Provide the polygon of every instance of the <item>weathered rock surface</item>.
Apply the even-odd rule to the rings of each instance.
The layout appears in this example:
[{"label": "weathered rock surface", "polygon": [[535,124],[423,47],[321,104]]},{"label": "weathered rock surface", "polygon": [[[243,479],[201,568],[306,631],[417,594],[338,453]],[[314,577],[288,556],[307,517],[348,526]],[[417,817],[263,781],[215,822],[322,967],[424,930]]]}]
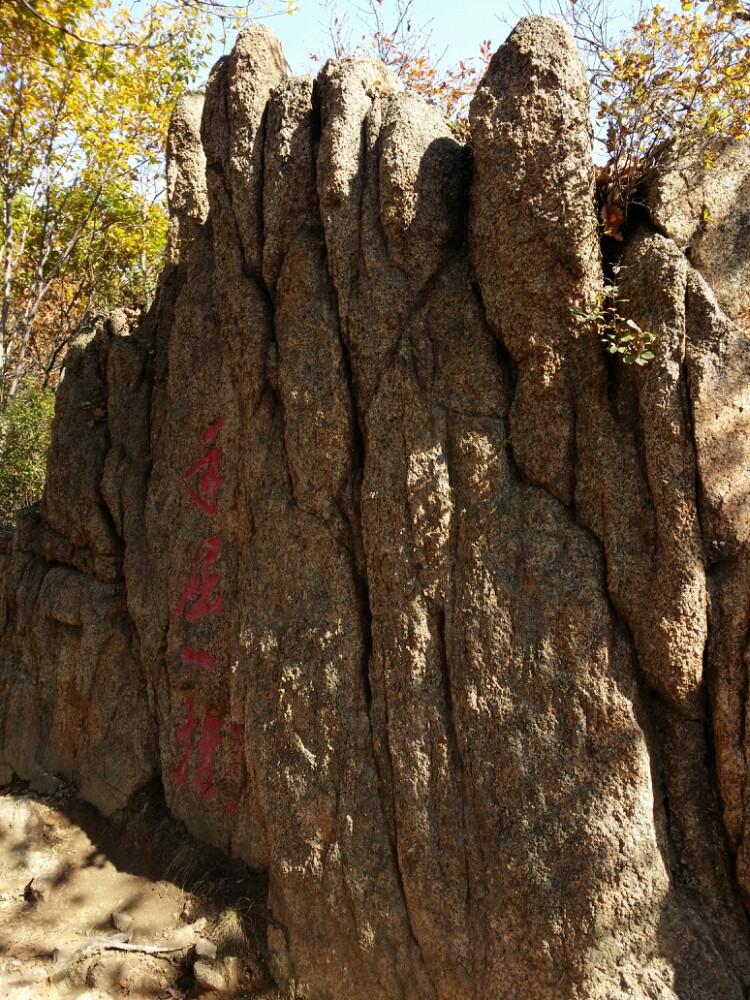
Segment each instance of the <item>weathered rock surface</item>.
[{"label": "weathered rock surface", "polygon": [[172,113],[167,139],[167,195],[170,220],[169,227],[167,258],[176,263],[189,246],[201,224],[205,222],[208,212],[205,170],[206,163],[200,139],[200,125],[204,100],[200,93],[187,91],[178,98]]},{"label": "weathered rock surface", "polygon": [[633,319],[656,334],[654,362],[640,370],[613,365],[594,336],[573,324],[570,306],[590,302],[601,280],[585,78],[572,42],[557,22],[528,17],[497,53],[472,105],[473,152],[456,142],[438,112],[398,88],[378,62],[345,60],[326,64],[317,80],[286,78],[280,49],[267,28],[252,27],[211,74],[198,142],[195,96],[180,105],[170,137],[173,252],[155,308],[134,334],[113,323],[72,353],[60,392],[49,478],[41,512],[27,512],[10,547],[0,541],[0,602],[3,759],[21,775],[50,770],[76,782],[101,809],[111,809],[158,771],[172,811],[201,836],[269,872],[270,962],[277,980],[303,997],[429,1000],[742,1000],[750,987],[750,885],[745,726],[750,605],[750,345],[721,297],[725,272],[688,257],[664,221],[636,233],[625,248],[624,295]]},{"label": "weathered rock surface", "polygon": [[709,283],[723,311],[731,318],[743,321],[746,329],[750,323],[750,145],[747,140],[730,140],[705,147],[700,145],[686,153],[682,151],[667,158],[656,172],[648,194],[653,221],[686,252],[692,264]]}]

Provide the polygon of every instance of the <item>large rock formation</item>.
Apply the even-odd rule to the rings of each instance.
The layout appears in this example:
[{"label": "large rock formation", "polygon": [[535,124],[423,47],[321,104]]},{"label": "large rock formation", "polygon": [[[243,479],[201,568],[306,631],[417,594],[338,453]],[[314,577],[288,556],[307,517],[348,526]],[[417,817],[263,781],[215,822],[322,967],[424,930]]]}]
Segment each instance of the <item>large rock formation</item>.
[{"label": "large rock formation", "polygon": [[[155,309],[130,336],[117,317],[72,351],[61,388],[42,510],[25,512],[12,540],[0,536],[0,615],[4,761],[24,776],[48,768],[73,779],[100,809],[111,812],[150,777],[160,774],[170,807],[195,833],[269,872],[269,950],[275,977],[310,1000],[743,1000],[750,990],[750,853],[745,726],[750,620],[750,343],[713,297],[714,265],[695,268],[665,221],[630,235],[622,289],[633,319],[655,334],[655,360],[642,369],[613,362],[591,331],[580,333],[570,307],[592,302],[601,277],[585,78],[577,53],[561,24],[529,17],[497,53],[472,105],[473,150],[458,143],[437,111],[404,92],[375,61],[330,61],[316,80],[286,78],[280,48],[265,27],[249,28],[211,76],[197,142],[195,96],[180,104],[170,138],[171,255]],[[660,212],[682,217],[662,191]]]}]

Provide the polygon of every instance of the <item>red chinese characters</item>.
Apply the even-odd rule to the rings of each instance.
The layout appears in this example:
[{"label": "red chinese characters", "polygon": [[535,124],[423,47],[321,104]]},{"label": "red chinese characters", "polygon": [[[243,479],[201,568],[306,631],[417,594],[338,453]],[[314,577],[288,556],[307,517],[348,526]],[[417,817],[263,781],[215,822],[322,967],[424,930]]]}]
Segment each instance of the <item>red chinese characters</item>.
[{"label": "red chinese characters", "polygon": [[200,667],[207,672],[213,672],[215,666],[212,654],[206,651],[198,650],[183,645],[181,652],[181,661],[186,666],[196,665]]},{"label": "red chinese characters", "polygon": [[224,481],[223,477],[218,474],[221,458],[220,453],[214,442],[225,421],[225,417],[221,417],[204,432],[201,439],[202,443],[212,446],[184,472],[183,478],[186,482],[197,476],[196,486],[197,490],[190,489],[189,495],[192,502],[205,516],[212,517],[216,514],[218,501],[218,492]]},{"label": "red chinese characters", "polygon": [[193,622],[210,614],[218,616],[222,616],[223,608],[219,573],[211,573],[211,568],[217,558],[223,542],[221,535],[215,535],[201,542],[195,558],[192,573],[184,589],[180,600],[171,613],[171,621],[175,620],[181,616],[188,622]]},{"label": "red chinese characters", "polygon": [[[214,773],[215,756],[220,740],[220,731],[224,720],[207,707],[198,739],[198,760],[196,765],[194,783],[195,789],[205,801],[210,802],[215,798]],[[187,718],[183,726],[178,729],[176,734],[178,741],[182,746],[182,754],[179,764],[172,772],[172,776],[176,783],[186,790],[189,788],[189,767],[194,748],[193,736],[200,720],[195,710],[194,698],[187,698]]]},{"label": "red chinese characters", "polygon": [[183,749],[182,756],[179,765],[172,771],[172,778],[186,791],[189,783],[188,772],[190,757],[192,752],[192,734],[199,722],[194,710],[194,702],[193,698],[187,698],[188,717],[184,725],[177,730],[177,738]]},{"label": "red chinese characters", "polygon": [[198,749],[199,753],[195,776],[195,787],[199,794],[207,801],[211,801],[215,797],[214,778],[213,779],[215,757],[220,738],[220,731],[223,721],[221,717],[214,715],[210,707],[207,707],[205,715],[203,725],[200,735]]},{"label": "red chinese characters", "polygon": [[[196,743],[196,731],[200,725],[197,741],[198,758],[195,768],[193,787],[207,803],[215,799],[214,768],[223,719],[208,706],[205,710],[202,724],[193,698],[187,698],[187,721],[175,732],[182,751],[179,763],[172,773],[174,781],[186,791],[190,785],[190,763]],[[191,573],[170,616],[171,622],[180,619],[187,623],[194,623],[210,615],[221,616],[223,612],[220,574],[215,566],[223,544],[222,535],[214,534],[199,543]],[[210,518],[217,514],[219,491],[225,479],[219,474],[221,455],[215,443],[226,418],[221,417],[208,427],[200,441],[209,448],[184,473],[183,480],[193,484],[189,491],[190,500],[205,517]],[[180,658],[184,666],[194,666],[208,673],[214,672],[215,664],[212,652],[185,644],[181,647]]]}]

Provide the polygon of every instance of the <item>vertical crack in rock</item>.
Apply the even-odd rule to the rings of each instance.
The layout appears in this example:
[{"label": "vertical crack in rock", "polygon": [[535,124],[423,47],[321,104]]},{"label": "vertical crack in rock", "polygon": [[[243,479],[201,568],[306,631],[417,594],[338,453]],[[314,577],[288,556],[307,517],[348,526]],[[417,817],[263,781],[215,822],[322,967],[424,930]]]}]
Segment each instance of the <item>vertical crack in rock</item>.
[{"label": "vertical crack in rock", "polygon": [[317,165],[317,181],[321,218],[325,232],[329,266],[339,305],[342,334],[347,339],[351,289],[358,271],[361,247],[361,227],[366,117],[372,106],[372,97],[377,81],[390,81],[390,76],[382,63],[370,60],[351,60],[327,61],[318,79],[321,121],[321,134]]}]

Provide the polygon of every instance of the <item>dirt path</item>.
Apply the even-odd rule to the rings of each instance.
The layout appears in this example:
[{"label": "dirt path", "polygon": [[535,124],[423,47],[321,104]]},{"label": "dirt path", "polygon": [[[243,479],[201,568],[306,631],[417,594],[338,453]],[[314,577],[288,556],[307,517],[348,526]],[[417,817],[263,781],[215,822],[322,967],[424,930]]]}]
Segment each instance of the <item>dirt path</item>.
[{"label": "dirt path", "polygon": [[190,838],[182,826],[167,815],[157,789],[143,791],[124,812],[106,821],[52,775],[28,785],[18,783],[4,788],[0,796],[0,996],[5,1000],[100,1000],[124,997],[141,1000],[217,997],[282,999],[272,984],[263,960],[265,886],[262,878]]}]

